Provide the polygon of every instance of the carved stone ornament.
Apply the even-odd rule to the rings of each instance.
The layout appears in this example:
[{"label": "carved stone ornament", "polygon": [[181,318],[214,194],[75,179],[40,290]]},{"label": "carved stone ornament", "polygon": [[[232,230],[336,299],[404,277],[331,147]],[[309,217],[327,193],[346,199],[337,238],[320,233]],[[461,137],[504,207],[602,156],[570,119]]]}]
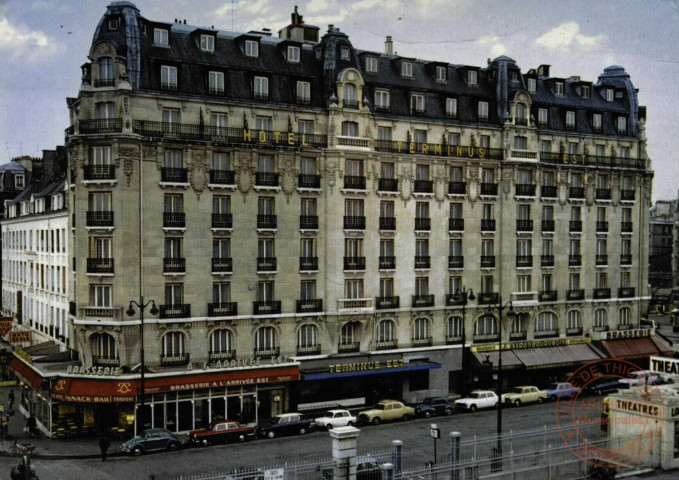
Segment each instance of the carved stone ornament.
[{"label": "carved stone ornament", "polygon": [[197,194],[197,198],[200,199],[200,196],[206,187],[208,183],[208,174],[205,167],[204,163],[196,165],[193,169],[189,170],[189,182],[191,186]]},{"label": "carved stone ornament", "polygon": [[125,144],[120,144],[118,148],[119,157],[123,158],[138,159],[139,157],[139,149],[137,145]]},{"label": "carved stone ornament", "polygon": [[71,167],[72,168],[82,167],[82,160],[79,154],[79,147],[73,144],[68,150],[68,162]]},{"label": "carved stone ornament", "polygon": [[653,180],[651,176],[648,176],[644,178],[644,195],[646,203],[648,207],[652,206],[651,196],[652,192],[652,182]]},{"label": "carved stone ornament", "polygon": [[413,188],[412,185],[412,165],[406,164],[401,166],[401,170],[399,186],[399,190],[401,198],[405,201],[411,198]]},{"label": "carved stone ornament", "polygon": [[568,189],[569,185],[567,181],[563,180],[562,180],[558,182],[558,192],[557,190],[558,200],[560,205],[566,205],[568,198]]},{"label": "carved stone ornament", "polygon": [[335,158],[327,159],[326,163],[326,176],[331,193],[332,193],[332,190],[336,183],[336,176],[338,172],[339,168],[339,160]]},{"label": "carved stone ornament", "polygon": [[620,179],[619,175],[611,175],[611,182],[610,186],[611,190],[611,194],[612,206],[616,206],[619,204],[620,194]]},{"label": "carved stone ornament", "polygon": [[476,202],[478,198],[479,194],[479,187],[478,178],[471,178],[467,183],[467,192],[470,202]]},{"label": "carved stone ornament", "polygon": [[508,199],[512,189],[512,185],[514,181],[514,170],[511,168],[502,170],[502,187],[504,195],[506,200]]},{"label": "carved stone ornament", "polygon": [[130,158],[125,158],[123,161],[123,173],[125,174],[126,178],[126,186],[128,187],[130,186],[131,178],[133,171],[133,160]]},{"label": "carved stone ornament", "polygon": [[588,182],[585,188],[585,196],[587,205],[590,206],[594,204],[595,198],[595,187],[594,183],[590,181],[591,182]]},{"label": "carved stone ornament", "polygon": [[282,190],[289,198],[295,190],[297,181],[297,175],[292,171],[288,170],[280,171],[280,185]]}]

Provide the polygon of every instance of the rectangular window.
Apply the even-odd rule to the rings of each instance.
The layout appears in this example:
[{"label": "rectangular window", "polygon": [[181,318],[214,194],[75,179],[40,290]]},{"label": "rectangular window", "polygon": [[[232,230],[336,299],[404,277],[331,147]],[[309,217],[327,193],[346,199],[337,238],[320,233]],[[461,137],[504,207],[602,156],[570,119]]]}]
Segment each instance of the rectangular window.
[{"label": "rectangular window", "polygon": [[580,255],[581,250],[580,245],[581,247],[580,240],[578,239],[572,239],[571,238],[570,245],[569,255]]},{"label": "rectangular window", "polygon": [[382,126],[378,127],[378,140],[387,141],[391,141],[392,139],[392,128],[390,127],[380,127]]},{"label": "rectangular window", "polygon": [[527,150],[527,137],[523,136],[515,136],[514,139],[514,149],[517,150]]},{"label": "rectangular window", "polygon": [[209,93],[214,94],[224,94],[224,73],[220,72],[210,71],[209,74]]},{"label": "rectangular window", "polygon": [[257,295],[258,301],[263,302],[268,302],[274,300],[274,285],[273,281],[264,281],[258,282]]},{"label": "rectangular window", "polygon": [[182,168],[182,152],[179,150],[165,150],[164,161],[164,167],[169,168]]},{"label": "rectangular window", "polygon": [[363,160],[346,159],[345,165],[346,175],[353,176],[363,176]]},{"label": "rectangular window", "polygon": [[390,108],[390,98],[389,91],[385,90],[375,90],[375,108],[380,109],[386,110]]},{"label": "rectangular window", "polygon": [[569,128],[575,128],[575,112],[573,111],[567,111],[566,114],[566,127]]},{"label": "rectangular window", "polygon": [[415,252],[416,256],[423,257],[429,256],[429,247],[428,249],[429,244],[428,239],[417,239],[416,242],[416,248]]},{"label": "rectangular window", "polygon": [[161,68],[161,89],[170,89],[172,90],[177,88],[177,68],[173,66],[169,66],[163,65]]},{"label": "rectangular window", "polygon": [[549,221],[553,221],[554,219],[554,210],[553,206],[544,206],[542,209],[542,220]]},{"label": "rectangular window", "polygon": [[377,73],[378,71],[378,59],[375,57],[366,57],[365,62],[366,71],[372,73]]},{"label": "rectangular window", "polygon": [[468,85],[472,86],[478,84],[478,72],[474,70],[469,70],[468,73]]},{"label": "rectangular window", "polygon": [[114,102],[98,102],[96,105],[96,119],[105,119],[116,118],[116,106]]},{"label": "rectangular window", "polygon": [[263,77],[255,76],[254,79],[254,93],[255,99],[268,99],[269,93],[269,83],[267,77]]},{"label": "rectangular window", "polygon": [[[111,148],[108,146],[102,146],[98,147],[91,147],[89,150],[89,165],[110,165],[111,161]],[[23,175],[21,175],[21,188],[23,188]],[[18,174],[15,178],[19,178]]]},{"label": "rectangular window", "polygon": [[166,237],[164,245],[165,247],[165,258],[182,258],[182,239],[174,237]]},{"label": "rectangular window", "polygon": [[427,141],[427,130],[421,129],[415,129],[413,133],[413,141],[416,143],[426,143]]},{"label": "rectangular window", "polygon": [[494,254],[494,243],[493,239],[483,239],[482,242],[482,256],[493,256]]},{"label": "rectangular window", "polygon": [[451,239],[449,242],[449,255],[451,256],[458,257],[462,256],[462,240],[460,239]]},{"label": "rectangular window", "polygon": [[230,204],[230,196],[213,196],[213,213],[220,214],[227,214],[231,213]]},{"label": "rectangular window", "polygon": [[213,302],[219,304],[225,304],[230,302],[230,283],[213,283]]},{"label": "rectangular window", "polygon": [[537,88],[537,80],[534,78],[529,78],[527,79],[527,83],[528,91],[531,92],[536,92]]},{"label": "rectangular window", "polygon": [[547,126],[548,124],[548,109],[544,108],[539,108],[538,113],[538,125],[541,126]]},{"label": "rectangular window", "polygon": [[524,256],[524,257],[532,255],[532,239],[518,239],[516,246],[516,255],[519,256]]},{"label": "rectangular window", "polygon": [[420,296],[427,295],[429,294],[428,283],[428,277],[416,277],[415,284],[415,295]]},{"label": "rectangular window", "polygon": [[255,128],[258,130],[263,130],[268,131],[272,130],[272,121],[271,117],[257,116],[256,119],[255,124]]},{"label": "rectangular window", "polygon": [[213,35],[201,35],[200,38],[200,47],[202,51],[207,52],[214,52],[214,41],[215,39]]},{"label": "rectangular window", "polygon": [[484,101],[479,101],[478,104],[478,118],[481,119],[488,119],[488,102]]},{"label": "rectangular window", "polygon": [[316,162],[315,158],[309,158],[303,157],[300,161],[300,173],[304,175],[316,175]]},{"label": "rectangular window", "polygon": [[380,178],[389,179],[393,179],[395,174],[394,163],[382,162],[380,166]]},{"label": "rectangular window", "polygon": [[168,123],[175,124],[179,122],[180,113],[178,109],[170,109],[166,108],[162,110],[162,123]]},{"label": "rectangular window", "polygon": [[458,133],[449,133],[447,139],[449,145],[451,146],[455,146],[460,145],[460,134]]},{"label": "rectangular window", "polygon": [[459,219],[463,218],[462,215],[463,210],[462,207],[462,203],[451,203],[450,205],[449,214],[451,219]]},{"label": "rectangular window", "polygon": [[614,100],[614,93],[613,89],[611,89],[607,88],[606,90],[605,88],[605,98],[607,102],[613,102]]},{"label": "rectangular window", "polygon": [[517,278],[517,290],[519,293],[523,293],[530,292],[531,290],[531,276],[529,275],[518,275]]},{"label": "rectangular window", "polygon": [[427,165],[416,165],[416,180],[429,180],[429,166]]},{"label": "rectangular window", "polygon": [[363,256],[363,249],[362,251],[363,240],[361,239],[349,238],[345,240],[345,256],[354,258]]},{"label": "rectangular window", "polygon": [[391,278],[380,278],[380,297],[394,297],[394,280]]},{"label": "rectangular window", "polygon": [[296,85],[296,90],[297,102],[303,104],[310,104],[310,83],[305,81],[298,81]]},{"label": "rectangular window", "polygon": [[443,66],[436,66],[436,81],[439,82],[446,82],[447,78],[447,68]]},{"label": "rectangular window", "polygon": [[179,194],[165,194],[164,199],[164,213],[183,213],[183,195]]},{"label": "rectangular window", "polygon": [[258,200],[258,215],[275,215],[275,199],[271,197],[259,197]]},{"label": "rectangular window", "polygon": [[358,299],[363,298],[363,279],[355,279],[353,280],[345,280],[345,298],[350,299]]},{"label": "rectangular window", "polygon": [[246,40],[245,43],[245,55],[249,57],[257,58],[258,56],[258,42],[250,40]]},{"label": "rectangular window", "polygon": [[301,238],[300,241],[300,257],[305,258],[312,258],[316,256],[316,245],[315,238]]},{"label": "rectangular window", "polygon": [[593,114],[593,128],[595,132],[600,132],[602,129],[602,115],[600,114]]},{"label": "rectangular window", "polygon": [[213,252],[212,254],[213,258],[220,259],[230,258],[230,238],[226,238],[222,239],[213,239]]},{"label": "rectangular window", "polygon": [[495,183],[494,176],[494,171],[493,169],[483,168],[482,171],[482,175],[481,179],[483,184],[491,184]]},{"label": "rectangular window", "polygon": [[380,239],[380,256],[385,257],[394,257],[394,239]]},{"label": "rectangular window", "polygon": [[165,46],[169,44],[169,33],[167,29],[154,28],[154,45],[161,45]]},{"label": "rectangular window", "polygon": [[111,287],[107,285],[90,285],[90,306],[99,307],[111,307]]},{"label": "rectangular window", "polygon": [[288,62],[293,63],[299,63],[300,61],[300,48],[297,46],[288,46],[287,51],[287,58]]},{"label": "rectangular window", "polygon": [[[89,193],[88,198],[88,210],[94,212],[106,212],[111,211],[112,206],[111,202],[112,202],[111,192],[97,192],[95,193]],[[42,237],[42,231],[41,233],[41,239]]]},{"label": "rectangular window", "polygon": [[350,60],[350,49],[347,47],[342,46],[340,50],[340,56],[341,60]]},{"label": "rectangular window", "polygon": [[300,282],[300,300],[312,300],[316,298],[316,280],[305,280]]},{"label": "rectangular window", "polygon": [[425,111],[425,99],[423,95],[417,94],[412,94],[410,104],[411,112],[421,113]]},{"label": "rectangular window", "polygon": [[416,218],[429,218],[429,203],[427,202],[416,202]]},{"label": "rectangular window", "polygon": [[313,121],[309,120],[299,120],[298,123],[298,133],[303,134],[313,134]]},{"label": "rectangular window", "polygon": [[569,276],[569,289],[572,290],[579,290],[580,288],[580,274],[578,273],[571,273]]},{"label": "rectangular window", "polygon": [[457,99],[455,98],[446,98],[446,115],[449,117],[457,117]]},{"label": "rectangular window", "polygon": [[581,97],[584,99],[589,99],[591,96],[591,91],[590,86],[584,85],[582,87],[581,93]]},{"label": "rectangular window", "polygon": [[274,239],[267,238],[265,239],[258,239],[258,257],[263,258],[275,258],[275,246]]},{"label": "rectangular window", "polygon": [[563,96],[564,94],[564,84],[561,82],[556,82],[555,87],[555,95],[559,96]]},{"label": "rectangular window", "polygon": [[412,77],[412,63],[410,62],[402,62],[401,69],[401,75],[404,77]]},{"label": "rectangular window", "polygon": [[618,117],[617,120],[617,133],[621,134],[625,134],[627,132],[626,123],[627,118],[625,117]]},{"label": "rectangular window", "polygon": [[553,240],[551,239],[543,239],[542,248],[542,255],[544,255],[548,256],[553,255]]}]

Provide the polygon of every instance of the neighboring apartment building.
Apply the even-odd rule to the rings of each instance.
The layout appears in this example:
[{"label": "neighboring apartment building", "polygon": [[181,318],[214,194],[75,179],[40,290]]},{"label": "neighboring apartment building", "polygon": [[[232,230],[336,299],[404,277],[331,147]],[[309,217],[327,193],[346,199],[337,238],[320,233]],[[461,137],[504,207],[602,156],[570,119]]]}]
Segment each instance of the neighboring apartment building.
[{"label": "neighboring apartment building", "polygon": [[[630,344],[656,342],[636,332],[648,282],[648,228],[652,172],[645,148],[644,107],[638,107],[637,93],[623,67],[608,67],[596,82],[549,76],[549,65],[523,73],[513,59],[500,57],[479,68],[396,56],[388,39],[385,53],[356,50],[346,35],[331,25],[320,39],[318,28],[305,24],[297,11],[278,39],[263,31],[233,35],[219,30],[145,19],[131,2],[111,3],[96,30],[77,99],[68,99],[72,124],[68,132],[73,277],[69,286],[75,346],[82,364],[51,376],[41,387],[52,402],[79,403],[78,411],[106,425],[132,413],[144,390],[143,424],[183,431],[205,424],[217,414],[248,423],[286,410],[311,408],[328,402],[353,405],[391,396],[416,401],[427,395],[454,395],[485,384],[498,362],[498,334],[505,343],[506,383],[546,381],[613,350],[617,331],[626,330]],[[144,310],[145,384],[141,384],[140,308],[127,309],[142,296],[160,311]],[[511,301],[514,317],[498,319],[498,304]],[[602,339],[601,351],[589,346]]]},{"label": "neighboring apartment building", "polygon": [[651,209],[649,233],[650,237],[649,244],[649,284],[654,289],[669,289],[673,287],[673,272],[675,268],[676,254],[674,246],[674,238],[675,222],[677,218],[677,200],[658,200]]},{"label": "neighboring apartment building", "polygon": [[10,341],[16,346],[27,346],[49,342],[59,346],[52,350],[66,350],[69,346],[68,291],[68,262],[70,257],[67,253],[68,213],[66,191],[66,152],[63,146],[54,151],[44,150],[42,158],[33,161],[31,176],[22,191],[11,200],[5,200],[5,218],[0,222],[2,226],[2,288],[3,314],[12,317],[15,323]]}]

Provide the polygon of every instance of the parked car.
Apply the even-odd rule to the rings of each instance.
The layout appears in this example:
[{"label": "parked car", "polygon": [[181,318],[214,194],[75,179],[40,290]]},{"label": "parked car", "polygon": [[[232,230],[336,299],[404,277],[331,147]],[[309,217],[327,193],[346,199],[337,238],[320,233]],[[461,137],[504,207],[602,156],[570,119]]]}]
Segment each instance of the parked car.
[{"label": "parked car", "polygon": [[407,420],[415,416],[415,412],[414,408],[407,406],[400,401],[388,400],[381,400],[372,409],[361,411],[357,416],[360,423],[371,423],[374,425],[379,425],[382,421],[403,420]]},{"label": "parked car", "polygon": [[471,392],[469,397],[456,400],[454,405],[456,410],[461,411],[467,410],[471,412],[474,412],[482,408],[492,408],[497,406],[499,399],[495,392],[488,390],[476,390]]},{"label": "parked car", "polygon": [[602,376],[601,377],[590,382],[585,388],[585,392],[596,395],[606,395],[617,392],[619,390],[629,389],[630,384],[621,382],[619,378]]},{"label": "parked car", "polygon": [[180,440],[172,433],[167,430],[158,428],[144,430],[140,435],[129,440],[121,446],[121,451],[125,453],[129,453],[135,456],[138,456],[150,451],[163,450],[174,451],[180,447]]},{"label": "parked car", "polygon": [[264,437],[273,438],[277,436],[283,436],[296,434],[303,435],[310,431],[313,425],[310,419],[306,419],[299,413],[287,413],[278,415],[272,418],[263,421],[255,427],[255,435],[259,438]]},{"label": "parked car", "polygon": [[438,415],[450,415],[455,413],[455,408],[445,399],[441,397],[427,397],[420,404],[415,407],[415,411],[416,415],[427,418]]},{"label": "parked car", "polygon": [[[380,480],[381,476],[380,465],[374,458],[366,456],[360,456],[356,458],[356,480]],[[333,468],[326,468],[321,471],[323,480],[333,480]]]},{"label": "parked car", "polygon": [[627,384],[627,388],[634,386],[653,385],[658,385],[660,382],[660,378],[658,374],[652,373],[648,370],[638,370],[633,372],[630,372],[632,376],[629,378],[624,378],[619,380],[620,383]]},{"label": "parked car", "polygon": [[547,391],[538,389],[536,386],[519,386],[513,388],[511,392],[502,395],[502,402],[505,404],[512,404],[517,407],[523,404],[534,403],[541,403],[547,399]]},{"label": "parked car", "polygon": [[335,427],[344,426],[350,426],[356,423],[357,419],[348,410],[340,409],[328,410],[323,416],[315,418],[314,422],[317,427],[330,429]]},{"label": "parked car", "polygon": [[241,442],[254,437],[254,427],[242,425],[238,422],[229,420],[221,420],[219,421],[213,421],[209,427],[204,429],[199,429],[189,432],[187,442],[194,445],[208,446],[212,444],[239,441]]},{"label": "parked car", "polygon": [[574,387],[571,383],[565,382],[554,382],[549,385],[546,390],[547,396],[549,400],[555,400],[565,398],[572,398],[578,394],[582,390],[578,387]]}]

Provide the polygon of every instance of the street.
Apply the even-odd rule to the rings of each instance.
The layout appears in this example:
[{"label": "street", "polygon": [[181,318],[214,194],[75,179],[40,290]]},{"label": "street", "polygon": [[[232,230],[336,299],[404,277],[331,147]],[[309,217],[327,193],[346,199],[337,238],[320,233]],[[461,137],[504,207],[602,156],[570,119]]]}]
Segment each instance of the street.
[{"label": "street", "polygon": [[[309,435],[255,441],[246,443],[215,446],[204,448],[191,448],[172,453],[152,453],[138,458],[130,457],[113,457],[103,463],[99,460],[33,460],[36,472],[41,480],[86,479],[107,479],[147,480],[150,474],[158,480],[200,473],[221,472],[230,471],[238,467],[267,467],[297,461],[331,457],[331,439],[326,431],[318,431]],[[430,423],[436,423],[441,430],[441,438],[438,442],[437,454],[439,463],[447,456],[449,432],[458,431],[465,437],[477,434],[483,435],[496,432],[496,410],[485,410],[473,414],[466,413],[445,417],[437,417],[373,426],[362,427],[358,442],[358,453],[362,454],[390,449],[392,440],[403,440],[403,463],[405,467],[422,465],[433,460],[433,440],[429,435]],[[555,426],[555,403],[503,409],[503,431],[523,429],[545,425]],[[15,460],[3,456],[0,460],[0,471],[7,474]]]}]

